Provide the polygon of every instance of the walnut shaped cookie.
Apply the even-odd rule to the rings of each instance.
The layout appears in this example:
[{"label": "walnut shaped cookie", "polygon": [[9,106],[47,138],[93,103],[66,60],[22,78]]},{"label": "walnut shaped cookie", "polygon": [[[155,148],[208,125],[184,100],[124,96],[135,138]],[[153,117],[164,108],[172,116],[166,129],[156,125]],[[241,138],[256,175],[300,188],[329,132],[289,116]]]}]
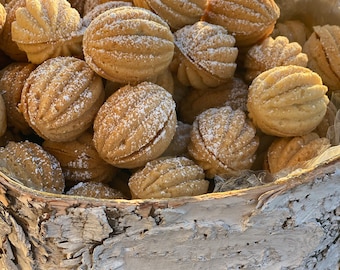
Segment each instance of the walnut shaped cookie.
[{"label": "walnut shaped cookie", "polygon": [[107,162],[116,167],[123,168],[137,168],[143,166],[149,161],[158,157],[166,150],[173,138],[176,131],[177,120],[175,106],[175,102],[169,92],[159,85],[149,82],[143,82],[134,86],[130,85],[123,86],[111,95],[100,108],[94,122],[93,128],[94,130],[94,144],[100,156]]},{"label": "walnut shaped cookie", "polygon": [[254,79],[249,87],[247,106],[249,112],[249,116],[253,123],[266,134],[281,137],[301,136],[311,132],[317,127],[325,116],[329,100],[326,94],[328,89],[323,83],[319,75],[308,68],[292,65],[275,67],[263,72]]},{"label": "walnut shaped cookie", "polygon": [[26,0],[26,6],[17,8],[15,18],[12,24],[11,31],[13,41],[18,45],[19,49],[25,52],[29,61],[38,65],[47,59],[59,56],[82,56],[82,40],[84,30],[82,26],[82,21],[80,15],[76,9],[72,8],[69,2],[65,0]]},{"label": "walnut shaped cookie", "polygon": [[85,60],[91,67],[96,72],[104,78],[115,82],[136,84],[146,80],[151,81],[167,69],[172,59],[174,52],[174,37],[167,23],[157,15],[146,9],[132,6],[122,6],[116,8],[110,9],[102,13],[91,21],[84,34],[83,44],[83,48]]},{"label": "walnut shaped cookie", "polygon": [[238,49],[235,45],[235,39],[226,29],[221,26],[202,21],[200,21],[192,25],[185,26],[174,33],[176,48],[176,53],[171,67],[176,74],[179,81],[184,85],[199,88],[216,87],[230,80],[234,75],[237,66],[236,61],[238,54]]},{"label": "walnut shaped cookie", "polygon": [[93,120],[97,112],[104,101],[105,93],[102,78],[95,73],[83,60],[73,57],[56,57],[45,61],[32,71],[26,80],[21,95],[21,99],[19,108],[30,127],[41,137],[46,140],[57,141],[69,141],[73,140],[79,136],[86,130],[92,126]]},{"label": "walnut shaped cookie", "polygon": [[193,124],[188,150],[190,154],[196,162],[199,165],[204,169],[207,177],[212,178],[217,175],[236,176],[243,170],[250,169],[256,157],[256,151],[259,145],[259,139],[256,134],[256,130],[254,126],[243,111],[239,109],[235,110],[228,106],[217,108],[212,108],[208,109],[197,116]]}]

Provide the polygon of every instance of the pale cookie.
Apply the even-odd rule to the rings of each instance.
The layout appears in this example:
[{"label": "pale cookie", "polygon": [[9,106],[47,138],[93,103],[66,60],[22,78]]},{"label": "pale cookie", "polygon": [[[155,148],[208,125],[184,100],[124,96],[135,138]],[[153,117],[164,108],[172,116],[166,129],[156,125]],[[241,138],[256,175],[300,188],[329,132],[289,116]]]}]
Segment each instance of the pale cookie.
[{"label": "pale cookie", "polygon": [[278,173],[279,171],[286,170],[288,171],[293,169],[302,168],[306,167],[305,161],[306,162],[314,158],[331,146],[329,141],[326,137],[321,138],[315,133],[310,133],[305,135],[296,137],[278,138],[272,143],[268,150],[265,162],[266,162],[265,167],[272,173]]},{"label": "pale cookie", "polygon": [[329,91],[336,91],[340,89],[340,26],[336,25],[324,25],[322,26],[314,26],[314,31],[309,38],[305,43],[303,48],[304,52],[308,55],[308,67],[314,71],[319,74],[322,79],[324,84],[329,87]]},{"label": "pale cookie", "polygon": [[227,29],[229,33],[233,33],[236,39],[236,45],[239,47],[247,47],[256,43],[270,35],[280,14],[280,10],[274,0],[233,0],[229,1],[213,0],[208,0],[207,7],[203,19],[211,23],[223,26]]},{"label": "pale cookie", "polygon": [[207,193],[209,185],[209,181],[205,180],[205,175],[203,169],[196,164],[191,160],[185,157],[166,157],[162,158],[156,159],[147,163],[144,168],[134,173],[130,178],[128,183],[133,199],[173,198],[176,197],[201,195]]},{"label": "pale cookie", "polygon": [[44,149],[55,156],[60,163],[66,181],[75,183],[78,182],[87,182],[91,181],[96,182],[108,182],[112,180],[116,173],[117,169],[103,160],[99,155],[95,148],[92,140],[93,136],[91,132],[84,132],[83,134],[73,141],[65,142],[44,141],[42,145]]},{"label": "pale cookie", "polygon": [[136,168],[145,165],[145,163],[161,155],[169,145],[175,133],[177,121],[175,107],[175,103],[170,93],[160,86],[150,82],[144,82],[135,86],[127,85],[121,88],[109,97],[99,110],[94,122],[94,144],[100,156],[109,163],[116,167],[125,168]]},{"label": "pale cookie", "polygon": [[187,25],[191,25],[199,21],[203,15],[206,5],[207,0],[176,0],[172,1],[162,0],[157,1],[151,0],[132,0],[136,7],[137,6],[149,9],[150,10],[158,15],[165,20],[174,31],[179,29]]},{"label": "pale cookie", "polygon": [[274,39],[272,37],[268,37],[259,44],[252,46],[248,51],[245,57],[244,64],[246,71],[245,76],[246,80],[250,82],[257,76],[264,71],[265,71],[276,66],[291,65],[296,65],[305,67],[307,66],[308,58],[306,54],[302,52],[302,47],[296,42],[290,42],[285,36],[279,36]]},{"label": "pale cookie", "polygon": [[82,27],[82,23],[80,15],[77,10],[71,7],[68,1],[64,0],[26,0],[26,7],[21,7],[16,10],[16,17],[12,24],[11,32],[13,41],[15,41],[20,49],[26,53],[29,61],[36,64],[40,64],[47,59],[59,56],[82,56],[82,41],[84,29]]},{"label": "pale cookie", "polygon": [[205,171],[208,178],[212,178],[217,175],[222,175],[232,176],[237,175],[243,170],[250,169],[255,159],[255,153],[259,144],[259,140],[256,134],[256,129],[246,116],[245,112],[238,109],[234,110],[228,106],[208,109],[199,115],[194,121],[191,133],[191,140],[188,147],[189,154],[193,157],[197,164],[201,166]]},{"label": "pale cookie", "polygon": [[43,149],[41,146],[35,143],[27,141],[21,142],[10,142],[4,147],[0,147],[0,168],[9,176],[20,182],[27,187],[47,192],[56,193],[63,193],[65,185],[64,179],[60,165],[56,158]]},{"label": "pale cookie", "polygon": [[299,66],[290,65],[288,66],[281,66],[270,69],[262,73],[254,79],[249,88],[247,107],[248,107],[249,115],[255,125],[267,134],[282,137],[301,136],[309,133],[315,129],[321,122],[326,112],[329,100],[326,94],[328,89],[322,82],[320,76],[316,73],[307,68]]},{"label": "pale cookie", "polygon": [[172,32],[166,22],[157,15],[148,10],[142,8],[127,6],[117,7],[119,8],[110,9],[94,18],[85,31],[83,42],[83,47],[85,60],[91,67],[96,72],[101,76],[106,79],[121,83],[138,83],[147,80],[153,80],[168,68],[174,53],[174,40]]},{"label": "pale cookie", "polygon": [[32,130],[26,121],[24,117],[20,111],[18,107],[21,99],[21,94],[26,80],[34,69],[37,67],[31,63],[15,62],[10,64],[4,68],[0,72],[0,87],[6,106],[7,118],[8,126],[14,130],[15,132],[19,132],[25,135],[31,134]]},{"label": "pale cookie", "polygon": [[41,137],[46,140],[57,141],[69,141],[73,140],[79,136],[92,125],[95,116],[98,110],[104,101],[105,94],[102,79],[87,65],[85,61],[72,57],[57,57],[47,60],[38,66],[29,76],[26,80],[22,92],[19,107],[25,119],[34,131]]}]

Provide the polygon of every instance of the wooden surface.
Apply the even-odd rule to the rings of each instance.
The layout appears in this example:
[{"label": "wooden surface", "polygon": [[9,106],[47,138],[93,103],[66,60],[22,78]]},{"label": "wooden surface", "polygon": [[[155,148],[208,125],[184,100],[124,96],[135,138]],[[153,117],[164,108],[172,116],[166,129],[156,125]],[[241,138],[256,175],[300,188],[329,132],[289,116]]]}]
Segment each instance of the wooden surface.
[{"label": "wooden surface", "polygon": [[3,175],[0,178],[0,269],[164,269],[322,269],[337,270],[340,257],[340,163],[334,162],[307,172],[260,187],[243,190],[168,200],[151,200],[147,201],[135,200],[100,200],[42,193],[24,187]]}]

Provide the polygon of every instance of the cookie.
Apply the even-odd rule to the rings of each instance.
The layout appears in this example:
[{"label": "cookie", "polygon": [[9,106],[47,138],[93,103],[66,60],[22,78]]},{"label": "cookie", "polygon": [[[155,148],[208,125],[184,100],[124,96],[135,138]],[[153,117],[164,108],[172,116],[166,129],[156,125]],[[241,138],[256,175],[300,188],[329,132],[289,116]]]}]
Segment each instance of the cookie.
[{"label": "cookie", "polygon": [[0,147],[0,167],[8,176],[12,177],[27,187],[42,191],[53,193],[61,193],[64,191],[65,183],[60,164],[55,157],[47,152],[38,144],[29,141],[15,142],[11,141],[4,147]]},{"label": "cookie", "polygon": [[288,38],[289,42],[295,42],[299,43],[302,48],[304,44],[311,34],[311,33],[310,29],[306,26],[306,24],[299,20],[284,20],[286,21],[276,23],[275,27],[271,36],[274,38],[278,36],[284,36]]},{"label": "cookie", "polygon": [[103,183],[99,182],[80,182],[71,188],[65,193],[68,195],[73,196],[90,197],[100,199],[124,199],[126,198],[122,192],[120,190],[112,188],[109,186]]},{"label": "cookie", "polygon": [[201,113],[195,120],[193,124],[188,150],[190,154],[197,164],[201,166],[205,171],[206,177],[211,178],[217,175],[236,176],[243,170],[250,169],[255,159],[257,150],[259,143],[259,139],[256,135],[256,129],[243,111],[239,109],[235,110],[228,106],[217,108],[211,108]]},{"label": "cookie", "polygon": [[26,80],[34,69],[37,67],[33,63],[19,62],[15,62],[10,64],[0,71],[0,87],[6,106],[7,118],[8,126],[13,129],[13,131],[28,135],[32,133],[32,129],[28,124],[20,111],[18,107],[21,99],[21,94]]},{"label": "cookie", "polygon": [[127,6],[117,7],[119,8],[110,9],[94,18],[85,31],[83,42],[83,48],[85,60],[94,71],[104,78],[115,82],[136,84],[148,80],[153,80],[168,68],[174,53],[174,40],[172,32],[166,22],[157,15],[148,10],[142,8]]},{"label": "cookie", "polygon": [[193,25],[188,25],[180,29],[174,33],[176,48],[175,61],[177,61],[177,66],[172,63],[172,69],[177,75],[178,79],[182,84],[196,88],[216,87],[226,82],[233,77],[236,69],[236,59],[239,51],[235,45],[235,39],[226,29],[221,26],[212,24],[203,21],[199,21]]},{"label": "cookie", "polygon": [[92,125],[95,115],[104,101],[105,94],[102,79],[83,60],[72,57],[58,57],[47,60],[32,71],[26,80],[22,92],[19,108],[30,127],[41,137],[46,140],[57,141],[69,141],[73,140],[79,136]]},{"label": "cookie", "polygon": [[264,71],[265,71],[276,66],[291,65],[296,65],[305,67],[307,66],[308,58],[306,54],[302,52],[302,47],[296,42],[290,42],[285,36],[279,36],[275,38],[269,37],[264,40],[259,44],[252,46],[248,51],[245,57],[244,64],[246,71],[245,75],[245,79],[250,82],[257,76]]},{"label": "cookie", "polygon": [[180,120],[186,123],[192,124],[192,123],[198,115],[207,109],[211,108],[224,106],[226,105],[232,107],[234,110],[239,109],[246,111],[247,109],[246,105],[247,103],[248,89],[248,85],[241,79],[234,76],[231,80],[226,83],[214,88],[206,88],[200,89],[192,88],[188,91],[184,97],[178,105],[179,117]]},{"label": "cookie", "polygon": [[315,129],[320,123],[325,115],[329,100],[326,94],[328,89],[322,82],[322,80],[318,74],[305,67],[291,65],[275,67],[263,72],[254,79],[249,87],[247,106],[249,112],[249,116],[253,123],[266,134],[281,137],[301,136],[309,133]]},{"label": "cookie", "polygon": [[304,45],[303,50],[308,56],[308,67],[315,72],[319,74],[322,79],[324,84],[328,87],[330,92],[333,91],[337,91],[340,87],[340,51],[339,47],[340,41],[340,26],[336,25],[325,25],[321,26],[313,26],[313,32]]},{"label": "cookie", "polygon": [[59,56],[82,56],[82,41],[84,29],[82,27],[82,23],[80,15],[77,10],[71,7],[69,2],[65,0],[26,0],[26,6],[17,8],[15,15],[15,20],[13,21],[11,29],[12,39],[18,45],[19,49],[25,52],[29,61],[36,64],[39,64],[48,59]]},{"label": "cookie", "polygon": [[115,92],[106,100],[99,110],[93,124],[94,134],[94,144],[100,156],[107,162],[116,167],[123,168],[135,168],[143,166],[149,161],[158,157],[164,152],[169,145],[175,133],[177,120],[175,108],[175,103],[170,93],[160,86],[150,82],[143,82],[134,86],[130,85],[126,85]]},{"label": "cookie", "polygon": [[0,95],[0,137],[4,135],[6,133],[7,127],[7,123],[6,108],[5,103],[1,94]]},{"label": "cookie", "polygon": [[186,196],[192,196],[204,194],[208,191],[209,181],[205,180],[205,175],[203,169],[197,165],[191,160],[185,157],[166,157],[162,158],[156,159],[147,163],[144,168],[134,173],[130,178],[128,183],[133,199],[144,199],[167,198],[172,198]]},{"label": "cookie", "polygon": [[276,22],[280,15],[280,10],[277,4],[272,0],[233,0],[229,1],[213,0],[209,0],[207,3],[207,7],[204,15],[202,19],[213,24],[220,25],[227,29],[229,33],[233,33],[236,40],[236,45],[239,47],[249,47],[269,36],[273,30]]},{"label": "cookie", "polygon": [[146,0],[134,0],[134,5],[151,10],[153,12],[165,20],[169,25],[173,31],[175,31],[187,25],[192,25],[200,20],[204,13],[207,1],[205,0],[186,0],[166,1],[162,0],[158,1]]},{"label": "cookie", "polygon": [[42,145],[44,149],[56,157],[60,164],[66,181],[70,183],[85,182],[104,182],[106,183],[112,180],[117,171],[117,169],[100,158],[100,157],[94,146],[92,133],[88,132],[83,132],[76,140],[65,142],[44,141]]},{"label": "cookie", "polygon": [[306,166],[305,162],[306,162],[314,158],[331,146],[331,145],[328,139],[324,137],[320,137],[315,133],[310,133],[302,136],[282,138],[277,138],[270,146],[267,153],[266,160],[265,159],[267,169],[272,173],[277,173],[283,170],[289,171],[294,169],[301,168],[305,168]]}]

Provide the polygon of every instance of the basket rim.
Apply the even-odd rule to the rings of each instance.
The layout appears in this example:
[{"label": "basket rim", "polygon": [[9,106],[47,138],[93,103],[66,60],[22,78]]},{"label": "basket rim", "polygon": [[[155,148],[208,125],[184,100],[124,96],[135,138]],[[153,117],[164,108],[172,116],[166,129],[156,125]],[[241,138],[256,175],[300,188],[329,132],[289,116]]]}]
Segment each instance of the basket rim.
[{"label": "basket rim", "polygon": [[259,198],[266,193],[281,192],[291,189],[297,186],[311,181],[316,178],[321,177],[326,174],[330,174],[335,173],[338,169],[340,172],[340,146],[336,146],[335,154],[329,153],[325,153],[323,157],[306,169],[298,169],[287,175],[272,182],[264,184],[259,186],[221,192],[213,192],[195,196],[186,196],[173,198],[151,199],[107,199],[69,195],[65,194],[55,194],[33,189],[28,187],[14,179],[6,175],[4,172],[0,171],[0,202],[6,205],[6,192],[13,192],[20,196],[27,196],[37,201],[43,201],[50,204],[82,205],[103,206],[121,206],[150,205],[154,205],[158,208],[165,208],[178,205],[200,201],[207,201],[221,198],[246,196],[250,194],[255,195]]}]

